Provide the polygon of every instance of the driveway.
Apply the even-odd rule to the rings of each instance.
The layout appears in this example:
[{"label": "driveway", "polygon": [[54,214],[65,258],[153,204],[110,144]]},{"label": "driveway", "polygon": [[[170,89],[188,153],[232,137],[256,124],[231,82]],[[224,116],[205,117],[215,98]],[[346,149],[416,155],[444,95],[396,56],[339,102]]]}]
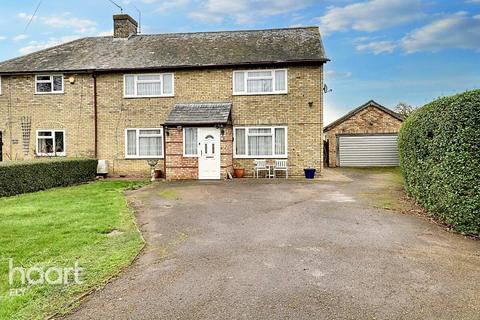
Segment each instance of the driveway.
[{"label": "driveway", "polygon": [[137,208],[137,220],[147,242],[145,251],[134,264],[117,279],[84,301],[79,309],[68,318],[75,319],[480,319],[480,243],[449,232],[422,217],[397,211],[409,206],[398,199],[401,195],[398,177],[386,170],[336,170],[327,172],[326,179],[314,182],[277,180],[273,181],[258,180],[176,183],[159,183],[128,194]]}]

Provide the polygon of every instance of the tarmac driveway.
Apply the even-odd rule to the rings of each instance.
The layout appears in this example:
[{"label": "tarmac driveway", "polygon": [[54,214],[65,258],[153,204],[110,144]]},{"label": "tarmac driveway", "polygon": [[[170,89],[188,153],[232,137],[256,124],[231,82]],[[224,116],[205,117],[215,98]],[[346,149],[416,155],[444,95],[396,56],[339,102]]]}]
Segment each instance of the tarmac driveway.
[{"label": "tarmac driveway", "polygon": [[79,309],[68,318],[75,319],[467,319],[480,319],[480,242],[451,233],[419,216],[382,209],[383,207],[404,208],[397,198],[401,196],[396,178],[386,171],[340,171],[336,170],[330,179],[308,183],[303,181],[241,181],[174,183],[159,183],[129,194],[137,209],[137,219],[147,242],[145,251],[133,265],[103,290],[87,298]]}]

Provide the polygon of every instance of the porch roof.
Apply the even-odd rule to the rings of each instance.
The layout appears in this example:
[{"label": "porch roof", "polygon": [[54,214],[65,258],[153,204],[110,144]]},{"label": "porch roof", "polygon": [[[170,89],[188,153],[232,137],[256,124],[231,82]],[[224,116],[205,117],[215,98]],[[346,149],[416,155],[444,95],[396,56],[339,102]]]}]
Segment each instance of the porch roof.
[{"label": "porch roof", "polygon": [[203,102],[201,103],[194,103],[176,104],[168,116],[165,122],[165,125],[198,125],[221,124],[227,124],[229,120],[231,111],[232,103],[228,102]]}]

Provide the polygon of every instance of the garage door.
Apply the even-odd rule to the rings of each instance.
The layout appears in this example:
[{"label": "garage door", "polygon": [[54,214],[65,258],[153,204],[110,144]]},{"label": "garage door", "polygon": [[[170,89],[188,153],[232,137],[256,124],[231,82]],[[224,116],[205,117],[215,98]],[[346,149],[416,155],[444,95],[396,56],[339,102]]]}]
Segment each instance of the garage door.
[{"label": "garage door", "polygon": [[360,135],[356,136],[339,136],[338,145],[338,153],[339,165],[345,167],[357,167],[380,166],[398,166],[399,162],[398,158],[397,135]]}]

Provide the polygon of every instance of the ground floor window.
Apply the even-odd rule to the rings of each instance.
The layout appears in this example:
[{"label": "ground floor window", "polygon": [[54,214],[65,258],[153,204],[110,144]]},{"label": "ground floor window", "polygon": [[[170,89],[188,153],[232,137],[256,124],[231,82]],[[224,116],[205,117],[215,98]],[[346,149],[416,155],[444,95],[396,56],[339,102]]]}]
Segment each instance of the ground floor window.
[{"label": "ground floor window", "polygon": [[163,158],[163,128],[134,128],[125,130],[125,154],[126,158]]},{"label": "ground floor window", "polygon": [[65,130],[38,130],[36,136],[37,143],[37,147],[36,154],[39,156],[66,156],[65,149]]},{"label": "ground floor window", "polygon": [[234,154],[236,158],[255,158],[259,157],[268,158],[287,158],[287,127],[265,127],[238,127],[234,128]]},{"label": "ground floor window", "polygon": [[198,156],[198,128],[185,127],[183,131],[183,154],[185,157],[189,157],[189,156],[193,157]]}]

